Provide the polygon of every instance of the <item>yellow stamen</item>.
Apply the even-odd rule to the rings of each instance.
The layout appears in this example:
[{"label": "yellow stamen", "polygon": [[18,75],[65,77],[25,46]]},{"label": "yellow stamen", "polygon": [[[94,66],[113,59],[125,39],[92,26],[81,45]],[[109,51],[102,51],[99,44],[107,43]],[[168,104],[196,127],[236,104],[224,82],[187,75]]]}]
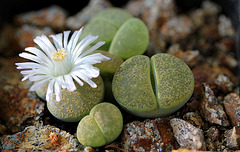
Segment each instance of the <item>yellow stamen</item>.
[{"label": "yellow stamen", "polygon": [[52,54],[52,59],[57,62],[63,61],[67,55],[67,51],[64,49],[60,49],[62,50],[58,49],[55,53]]}]

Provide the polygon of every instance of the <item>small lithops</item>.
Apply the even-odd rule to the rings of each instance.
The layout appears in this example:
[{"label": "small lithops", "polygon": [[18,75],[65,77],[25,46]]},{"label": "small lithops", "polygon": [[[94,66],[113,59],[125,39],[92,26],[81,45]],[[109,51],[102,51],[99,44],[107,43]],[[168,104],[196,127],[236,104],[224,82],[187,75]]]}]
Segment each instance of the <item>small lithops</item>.
[{"label": "small lithops", "polygon": [[118,69],[115,74],[113,79],[112,88],[113,94],[116,100],[124,109],[133,114],[137,116],[144,117],[156,117],[169,115],[176,111],[184,105],[192,95],[194,87],[194,78],[192,73],[189,67],[182,61],[176,57],[169,54],[162,53],[156,54],[149,59],[149,57],[142,55],[138,55],[130,58],[123,63]]},{"label": "small lithops", "polygon": [[95,64],[94,66],[100,69],[100,72],[102,76],[113,75],[114,75],[114,74],[120,65],[124,62],[123,59],[117,56],[113,55],[108,52],[100,50],[96,50],[98,51],[94,51],[93,53],[100,53],[104,55],[105,56],[110,58],[110,60],[103,62]]},{"label": "small lithops", "polygon": [[[89,84],[85,84],[82,86],[77,86],[77,90],[73,92],[70,92],[65,89],[61,90],[61,101],[59,102],[55,100],[49,101],[47,103],[47,107],[51,114],[55,117],[63,121],[70,122],[76,122],[81,120],[84,116],[88,115],[91,109],[96,105],[102,101],[104,94],[104,86],[102,78],[100,76],[92,80],[97,84],[98,88],[93,88],[88,85]],[[45,99],[46,88],[42,87],[40,87],[36,92],[41,98]]]},{"label": "small lithops", "polygon": [[123,118],[121,113],[119,109],[114,105],[110,103],[101,103],[93,107],[89,115],[85,116],[79,123],[77,129],[77,137],[80,143],[86,146],[94,147],[98,147],[109,144],[110,143],[114,141],[120,134],[122,130],[123,126]]},{"label": "small lithops", "polygon": [[83,31],[83,36],[86,36],[87,34],[98,35],[100,40],[106,42],[100,49],[107,51],[111,54],[118,56],[124,59],[126,59],[135,55],[139,55],[144,53],[146,49],[149,42],[149,33],[146,25],[139,19],[135,18],[130,14],[124,10],[119,8],[110,8],[101,12],[90,20],[90,21],[85,27]]},{"label": "small lithops", "polygon": [[117,56],[113,55],[108,52],[100,50],[96,50],[98,51],[94,51],[93,53],[100,53],[104,55],[105,56],[110,58],[110,60],[103,62],[95,64],[94,66],[100,69],[100,72],[104,82],[105,91],[104,100],[110,102],[115,101],[115,100],[112,93],[112,79],[114,74],[120,65],[124,62],[123,59]]}]

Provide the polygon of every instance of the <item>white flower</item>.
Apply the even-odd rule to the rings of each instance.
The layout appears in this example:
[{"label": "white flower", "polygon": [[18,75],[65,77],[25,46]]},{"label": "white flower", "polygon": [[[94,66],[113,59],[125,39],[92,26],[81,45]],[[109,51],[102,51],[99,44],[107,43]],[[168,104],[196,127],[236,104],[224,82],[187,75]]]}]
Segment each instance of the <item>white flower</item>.
[{"label": "white flower", "polygon": [[66,89],[71,92],[75,91],[76,87],[74,83],[74,79],[80,86],[83,86],[83,81],[89,84],[92,88],[96,88],[97,86],[91,79],[99,76],[100,70],[92,65],[98,63],[111,59],[99,53],[88,55],[90,53],[102,46],[105,42],[100,41],[89,49],[86,49],[89,45],[99,37],[97,36],[88,35],[80,41],[80,36],[82,32],[82,27],[79,31],[75,31],[68,42],[70,31],[65,31],[61,33],[54,35],[49,35],[53,40],[54,44],[44,35],[35,37],[34,42],[41,48],[31,47],[24,48],[27,52],[20,53],[19,56],[23,58],[31,60],[31,62],[16,63],[18,69],[24,69],[20,72],[24,77],[22,81],[29,79],[30,81],[35,82],[31,87],[29,91],[34,91],[41,86],[47,82],[48,82],[48,86],[46,96],[46,100],[49,101],[53,99],[53,93],[55,93],[56,101],[61,101],[61,88]]}]

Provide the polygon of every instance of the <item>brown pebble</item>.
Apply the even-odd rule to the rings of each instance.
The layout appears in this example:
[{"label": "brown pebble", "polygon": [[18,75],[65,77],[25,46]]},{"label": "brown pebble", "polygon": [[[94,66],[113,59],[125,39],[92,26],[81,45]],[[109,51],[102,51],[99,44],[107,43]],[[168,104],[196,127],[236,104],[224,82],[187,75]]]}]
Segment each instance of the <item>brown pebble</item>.
[{"label": "brown pebble", "polygon": [[218,139],[220,135],[219,130],[215,127],[213,126],[209,128],[206,132],[206,136],[212,140],[210,141],[214,141],[218,140]]},{"label": "brown pebble", "polygon": [[214,82],[219,90],[220,90],[224,93],[231,92],[233,89],[233,83],[231,82],[229,77],[225,74],[222,73],[218,75]]},{"label": "brown pebble", "polygon": [[224,107],[227,114],[230,119],[232,125],[235,126],[240,126],[240,99],[239,95],[238,95],[235,93],[231,93],[226,96],[225,96],[223,104],[224,104]]},{"label": "brown pebble", "polygon": [[171,127],[169,123],[170,118],[156,118],[158,119],[150,120],[146,120],[142,122],[136,121],[129,123],[124,127],[123,136],[123,146],[125,150],[130,151],[171,151],[171,149],[177,148],[177,143],[173,135],[173,133]]},{"label": "brown pebble", "polygon": [[202,130],[185,121],[181,119],[175,118],[174,118],[170,120],[170,124],[171,124],[173,130],[174,136],[178,142],[181,147],[181,148],[185,148],[191,150],[206,150],[206,148],[204,140],[204,135]]},{"label": "brown pebble", "polygon": [[183,61],[191,68],[195,66],[199,62],[200,58],[200,54],[198,50],[189,50],[185,51],[181,50],[179,44],[175,44],[169,47],[171,48],[168,49],[168,53],[173,55],[177,57]]},{"label": "brown pebble", "polygon": [[238,126],[234,126],[233,129],[231,129],[227,131],[226,130],[224,134],[226,138],[225,141],[226,139],[226,146],[232,149],[236,149],[235,150],[239,149],[240,145],[240,127]]},{"label": "brown pebble", "polygon": [[0,96],[2,97],[0,101],[0,119],[4,121],[6,124],[7,129],[9,133],[15,133],[20,131],[26,127],[24,126],[28,126],[33,124],[41,118],[44,111],[44,107],[45,103],[43,101],[39,100],[35,93],[33,92],[29,92],[27,82],[29,82],[30,81],[23,82],[21,80],[22,76],[15,66],[14,63],[18,62],[22,59],[18,58],[0,59],[0,63],[2,64],[1,70],[0,68],[0,73],[5,73],[0,75],[0,85],[1,87],[0,92]]},{"label": "brown pebble", "polygon": [[190,123],[196,127],[199,128],[203,128],[201,127],[205,124],[204,123],[200,115],[196,112],[189,112],[187,113],[183,116],[183,118],[184,120]]},{"label": "brown pebble", "polygon": [[76,137],[60,129],[49,125],[43,126],[39,125],[41,126],[31,126],[27,127],[21,132],[11,135],[6,135],[0,138],[0,143],[2,143],[2,150],[20,150],[43,151],[79,151],[84,149],[84,146],[80,145]]},{"label": "brown pebble", "polygon": [[79,12],[73,16],[68,17],[66,21],[66,26],[72,30],[77,30],[81,28],[83,26],[94,16],[101,11],[107,8],[108,8],[112,7],[111,3],[106,0],[90,0],[89,4]]},{"label": "brown pebble", "polygon": [[59,6],[55,5],[53,5],[47,8],[44,8],[40,10],[28,12],[21,14],[20,13],[17,17],[16,15],[15,21],[16,23],[21,25],[24,24],[30,24],[39,26],[43,27],[45,26],[49,26],[56,30],[60,30],[58,31],[64,30],[65,26],[66,18],[67,15],[65,10]]},{"label": "brown pebble", "polygon": [[17,44],[16,45],[23,51],[26,47],[30,47],[37,46],[36,43],[34,43],[33,39],[37,36],[41,36],[42,34],[47,35],[49,35],[54,34],[54,33],[50,27],[39,28],[39,27],[34,26],[25,24],[20,27],[16,29],[16,32],[14,36],[15,39]]},{"label": "brown pebble", "polygon": [[224,126],[228,126],[230,125],[228,121],[227,116],[224,110],[222,105],[218,102],[216,97],[215,96],[213,92],[207,84],[203,83],[202,86],[202,101],[200,107],[200,111],[202,116],[205,120],[210,122],[210,123],[219,125]]},{"label": "brown pebble", "polygon": [[193,28],[193,24],[189,17],[183,15],[181,16],[176,16],[170,19],[164,24],[163,25],[160,30],[163,35],[167,37],[170,41],[171,42],[177,42],[186,38],[192,33]]}]

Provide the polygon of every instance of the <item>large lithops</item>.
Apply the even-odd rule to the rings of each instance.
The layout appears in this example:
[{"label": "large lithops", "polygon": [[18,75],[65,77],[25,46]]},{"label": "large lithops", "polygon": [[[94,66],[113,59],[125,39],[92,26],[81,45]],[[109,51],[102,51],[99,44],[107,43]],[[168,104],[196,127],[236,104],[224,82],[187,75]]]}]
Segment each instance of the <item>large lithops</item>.
[{"label": "large lithops", "polygon": [[146,25],[139,19],[135,18],[130,14],[124,10],[119,8],[111,8],[103,11],[91,19],[89,23],[85,27],[83,32],[83,36],[86,36],[87,34],[98,35],[99,39],[106,42],[100,49],[107,51],[111,54],[118,56],[124,59],[126,59],[135,55],[139,55],[144,53],[146,49],[149,42],[149,33]]},{"label": "large lithops", "polygon": [[97,105],[90,111],[90,114],[86,116],[80,121],[78,126],[77,129],[77,137],[80,143],[86,146],[97,147],[105,145],[110,143],[116,139],[118,137],[122,130],[123,124],[123,119],[122,115],[120,111],[117,107],[112,104],[108,103],[101,103]]},{"label": "large lithops", "polygon": [[[47,103],[47,107],[52,115],[59,119],[63,121],[70,122],[76,122],[82,119],[85,115],[89,114],[90,111],[94,106],[102,101],[104,94],[104,87],[103,82],[101,77],[100,76],[92,80],[97,84],[97,88],[93,88],[87,84],[82,85],[84,86],[78,86],[77,84],[77,90],[73,92],[70,92],[65,89],[61,91],[61,101],[59,102],[55,100],[49,101]],[[45,95],[46,91],[46,88],[42,87],[37,90],[37,94],[41,96],[41,98],[45,99],[44,93]]]},{"label": "large lithops", "polygon": [[191,96],[193,92],[194,86],[194,80],[192,72],[186,64],[176,57],[168,54],[161,53],[153,56],[149,60],[149,57],[142,55],[135,56],[127,60],[119,67],[114,76],[113,81],[113,93],[115,98],[120,105],[126,110],[135,115],[142,117],[156,117],[169,115],[177,110],[185,104]]}]

